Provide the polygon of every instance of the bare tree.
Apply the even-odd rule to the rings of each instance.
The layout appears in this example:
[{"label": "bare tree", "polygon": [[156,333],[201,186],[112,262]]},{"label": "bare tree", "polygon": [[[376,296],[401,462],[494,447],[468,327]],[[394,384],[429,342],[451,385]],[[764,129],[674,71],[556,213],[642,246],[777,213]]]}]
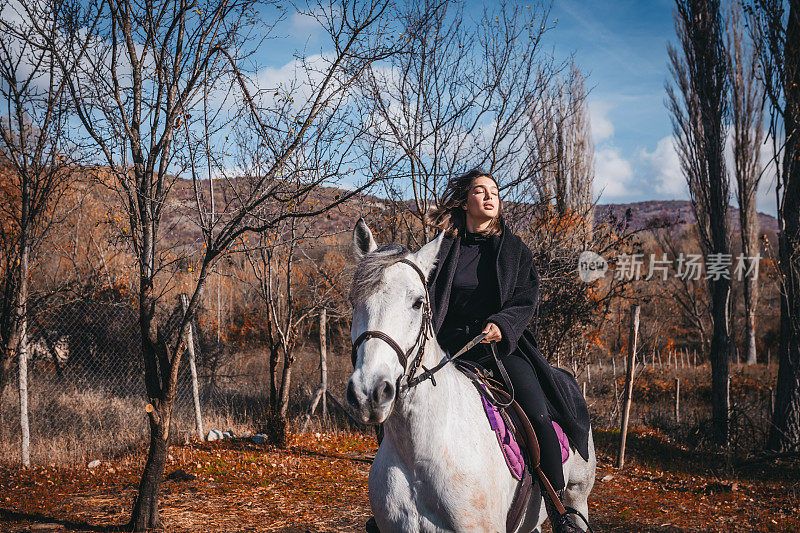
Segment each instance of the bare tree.
[{"label": "bare tree", "polygon": [[[709,302],[707,286],[703,280],[699,280],[692,276],[683,275],[681,276],[672,276],[665,280],[665,297],[676,303],[680,313],[680,320],[686,322],[692,332],[697,335],[697,343],[705,353],[709,348],[709,331],[711,327],[709,316]],[[693,231],[688,230],[679,235],[673,228],[666,228],[655,231],[655,240],[662,254],[666,254],[671,261],[675,262],[679,257],[697,252],[697,244],[699,240]]]},{"label": "bare tree", "polygon": [[[63,26],[77,23],[75,8],[67,4],[57,4],[37,22],[46,36],[38,35],[20,6],[5,1],[0,6],[3,16],[0,26],[0,97],[5,105],[6,116],[0,119],[0,241],[2,256],[0,270],[0,289],[2,296],[0,307],[0,394],[5,387],[15,356],[18,362],[19,388],[22,431],[22,462],[26,466],[30,465],[27,401],[27,340],[28,318],[32,295],[29,286],[31,267],[49,230],[58,219],[58,207],[69,179],[74,173],[73,149],[65,135],[69,113],[69,101],[64,78],[54,57],[43,44],[44,40],[58,36]],[[79,38],[63,43],[75,47],[79,58],[83,50]]]},{"label": "bare tree", "polygon": [[749,274],[758,262],[759,246],[758,242],[759,226],[756,208],[757,193],[762,174],[759,154],[764,135],[763,128],[763,86],[758,80],[758,61],[756,48],[743,28],[743,15],[741,3],[735,0],[729,3],[726,38],[726,46],[730,91],[730,107],[733,135],[732,147],[736,182],[736,195],[739,206],[740,238],[747,273],[744,277],[745,343],[747,365],[757,363],[756,340],[756,312],[759,297],[757,267],[753,276]]},{"label": "bare tree", "polygon": [[[676,0],[675,25],[680,48],[669,45],[670,69],[674,84],[667,84],[668,107],[671,112],[676,146],[682,170],[687,182],[707,264],[716,258],[723,263],[730,260],[728,221],[729,178],[725,168],[724,153],[726,132],[727,94],[728,81],[719,0]],[[709,276],[713,330],[711,345],[713,437],[720,445],[728,441],[728,400],[726,391],[729,372],[729,361],[733,346],[729,330],[730,277],[726,274]]]},{"label": "bare tree", "polygon": [[[360,130],[351,109],[345,109],[352,85],[372,62],[389,56],[396,46],[383,35],[384,25],[392,19],[387,1],[321,3],[307,8],[329,35],[331,52],[314,61],[299,58],[296,66],[307,82],[292,92],[283,87],[266,89],[253,81],[241,64],[258,44],[252,40],[256,28],[264,32],[256,0],[214,0],[204,3],[159,1],[142,4],[126,0],[114,0],[84,7],[99,24],[90,35],[92,47],[77,73],[67,76],[69,92],[87,139],[86,148],[95,147],[103,164],[96,177],[117,189],[127,215],[126,237],[136,260],[139,277],[137,291],[150,435],[148,456],[129,526],[139,532],[159,526],[158,500],[170,437],[170,427],[185,331],[197,312],[209,273],[218,258],[240,246],[246,234],[263,232],[286,220],[311,217],[328,210],[364,188],[358,186],[340,197],[309,203],[307,198],[324,184],[332,184],[346,175],[354,176],[358,169],[348,169],[346,156],[331,156],[334,149],[344,152]],[[190,175],[195,195],[194,207],[184,210],[200,230],[204,248],[198,257],[164,241],[163,216],[183,173]],[[187,269],[190,299],[175,332],[164,331],[162,301]],[[227,170],[234,139],[239,131],[248,131],[262,157],[259,166],[240,175]],[[214,207],[215,217],[210,216],[204,178],[217,178],[226,202]],[[48,44],[64,69],[76,51],[52,39]],[[207,101],[226,111],[211,115],[199,112]],[[284,205],[286,209],[260,210],[266,204]],[[31,20],[41,14],[28,6]],[[226,98],[231,86],[235,98]],[[213,145],[205,141],[212,134]]]},{"label": "bare tree", "polygon": [[532,169],[532,178],[538,197],[535,202],[544,205],[554,204],[556,216],[564,217],[576,214],[588,215],[586,226],[591,229],[592,198],[594,175],[594,151],[586,99],[587,95],[584,77],[574,62],[565,79],[552,87],[541,103],[531,108],[531,120],[534,127],[533,152],[537,154],[536,168]]},{"label": "bare tree", "polygon": [[[316,309],[316,302],[301,297],[301,288],[308,280],[300,265],[300,244],[313,239],[311,225],[299,226],[297,219],[290,218],[283,221],[274,228],[259,235],[256,244],[246,254],[251,271],[255,278],[255,288],[268,313],[266,341],[269,355],[268,365],[270,377],[269,390],[269,415],[266,429],[274,444],[285,445],[287,415],[293,367],[295,360],[294,351],[305,321]],[[280,365],[281,371],[280,380],[277,373]]]},{"label": "bare tree", "polygon": [[[779,257],[781,310],[780,353],[776,398],[768,444],[769,448],[775,450],[795,450],[800,444],[800,56],[797,52],[800,47],[800,0],[758,0],[752,3],[753,24],[760,47],[760,60],[766,95],[770,105],[774,160],[777,167],[777,185],[776,190],[779,232]],[[782,144],[777,138],[782,135]]]},{"label": "bare tree", "polygon": [[517,8],[503,1],[495,10],[486,9],[481,20],[474,23],[465,15],[463,5],[437,0],[412,0],[403,19],[404,33],[409,37],[409,46],[385,64],[372,69],[362,88],[365,108],[373,110],[370,135],[362,145],[372,173],[400,178],[410,186],[410,195],[394,181],[395,190],[387,191],[392,198],[410,197],[411,211],[421,224],[423,243],[430,238],[424,217],[438,202],[440,193],[451,176],[478,167],[498,177],[504,189],[526,180],[528,169],[535,167],[535,155],[529,150],[531,130],[529,112],[542,98],[555,73],[562,68],[542,52],[542,39],[547,30],[549,7],[537,1]]}]

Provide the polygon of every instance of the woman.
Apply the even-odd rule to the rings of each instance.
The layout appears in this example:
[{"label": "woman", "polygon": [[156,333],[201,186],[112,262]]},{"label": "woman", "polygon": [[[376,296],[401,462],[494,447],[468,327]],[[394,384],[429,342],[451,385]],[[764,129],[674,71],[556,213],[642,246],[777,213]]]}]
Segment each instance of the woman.
[{"label": "woman", "polygon": [[[482,331],[487,338],[461,357],[496,370],[487,342],[496,342],[496,350],[511,379],[516,398],[530,419],[540,444],[542,468],[556,490],[564,490],[564,483],[559,442],[552,425],[553,418],[562,426],[573,446],[587,460],[589,417],[585,401],[573,377],[565,371],[550,366],[537,348],[533,334],[527,329],[537,312],[539,282],[531,251],[504,223],[497,182],[479,169],[449,180],[440,208],[431,215],[431,222],[445,232],[436,267],[429,281],[434,326],[440,345],[453,354]],[[568,531],[575,523],[554,524],[558,531]],[[546,500],[551,519],[558,514],[551,512],[552,503]]]}]

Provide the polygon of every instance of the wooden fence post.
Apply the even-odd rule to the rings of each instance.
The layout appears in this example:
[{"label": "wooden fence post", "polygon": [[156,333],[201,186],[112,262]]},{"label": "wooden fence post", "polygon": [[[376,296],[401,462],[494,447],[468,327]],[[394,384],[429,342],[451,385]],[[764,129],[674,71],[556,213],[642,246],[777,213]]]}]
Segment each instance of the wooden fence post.
[{"label": "wooden fence post", "polygon": [[676,423],[680,423],[680,380],[677,376],[674,380],[675,380],[675,417]]},{"label": "wooden fence post", "polygon": [[[187,330],[185,340],[187,350],[191,376],[196,429],[200,443],[204,441],[204,434],[201,409],[199,397],[199,391],[198,378],[196,366],[196,356],[194,348],[193,329],[193,324],[190,320]],[[184,292],[180,296],[180,301],[184,315],[188,308],[188,297]]]},{"label": "wooden fence post", "polygon": [[626,375],[625,397],[622,415],[621,429],[617,463],[617,468],[622,469],[624,465],[624,458],[627,434],[627,429],[629,418],[632,395],[634,372],[634,363],[638,331],[640,307],[636,305],[631,308],[631,322],[629,334],[628,351]]},{"label": "wooden fence post", "polygon": [[327,312],[324,307],[319,314],[319,335],[321,380],[320,385],[315,393],[311,406],[305,417],[301,432],[304,433],[311,418],[320,400],[322,400],[323,423],[327,418],[327,406],[325,401],[325,397],[330,395],[327,391],[327,346],[326,335]]}]

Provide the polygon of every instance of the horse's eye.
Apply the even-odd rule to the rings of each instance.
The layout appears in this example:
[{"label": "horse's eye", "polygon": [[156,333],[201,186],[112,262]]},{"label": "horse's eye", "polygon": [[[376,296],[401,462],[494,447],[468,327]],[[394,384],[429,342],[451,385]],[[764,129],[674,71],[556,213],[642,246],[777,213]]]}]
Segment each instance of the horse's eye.
[{"label": "horse's eye", "polygon": [[412,307],[416,310],[421,308],[423,303],[423,298],[418,298],[414,303]]}]

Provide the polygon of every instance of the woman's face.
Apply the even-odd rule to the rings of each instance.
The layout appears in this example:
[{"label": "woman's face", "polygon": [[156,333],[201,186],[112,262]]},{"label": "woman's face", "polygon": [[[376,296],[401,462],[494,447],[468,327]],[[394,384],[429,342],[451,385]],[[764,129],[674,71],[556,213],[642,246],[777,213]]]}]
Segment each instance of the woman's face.
[{"label": "woman's face", "polygon": [[486,176],[478,176],[472,183],[468,192],[466,205],[463,207],[467,212],[467,216],[471,218],[476,222],[481,222],[494,219],[498,215],[500,207],[500,200],[498,188],[493,179]]}]

